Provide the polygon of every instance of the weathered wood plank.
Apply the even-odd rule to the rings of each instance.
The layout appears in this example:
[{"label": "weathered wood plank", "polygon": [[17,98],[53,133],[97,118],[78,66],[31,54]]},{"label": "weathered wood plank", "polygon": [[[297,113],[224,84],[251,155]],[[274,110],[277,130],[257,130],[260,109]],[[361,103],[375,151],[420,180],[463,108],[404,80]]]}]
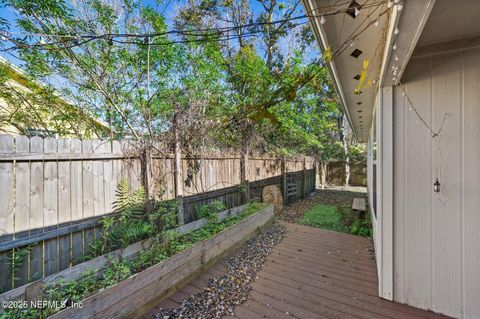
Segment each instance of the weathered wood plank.
[{"label": "weathered wood plank", "polygon": [[[0,236],[6,240],[8,239],[3,235],[11,235],[13,238],[14,228],[14,201],[12,200],[14,197],[14,177],[13,173],[14,169],[13,163],[0,163],[0,194],[2,194],[2,198],[7,198],[9,199],[0,201]],[[14,153],[14,141],[13,137],[6,135],[0,135],[0,150],[5,153]]]},{"label": "weathered wood plank", "polygon": [[[32,162],[30,165],[31,176],[30,177],[30,203],[29,220],[30,236],[41,233],[43,232],[44,222],[43,214],[44,190],[44,180],[43,182],[44,168],[42,162]],[[30,255],[29,276],[28,281],[34,281],[43,277],[43,241],[31,247]],[[44,140],[36,135],[35,137],[30,138],[30,152],[43,152],[44,146]]]},{"label": "weathered wood plank", "polygon": [[[13,202],[14,194],[14,170],[13,163],[0,163],[0,190],[1,198],[4,198],[8,200],[0,200],[0,235],[3,240],[9,240],[13,238],[14,228],[14,200]],[[12,288],[12,275],[9,270],[9,253],[2,253],[0,256],[0,292]],[[14,149],[14,140],[11,136],[5,135],[0,135],[0,150],[4,153],[13,153]]]},{"label": "weathered wood plank", "polygon": [[15,161],[20,162],[48,162],[71,161],[85,161],[108,160],[112,160],[116,159],[120,160],[130,158],[139,158],[137,157],[127,156],[122,153],[97,154],[91,153],[65,154],[59,154],[51,152],[47,153],[41,152],[32,152],[24,154],[11,154],[5,151],[0,151],[0,162],[11,162]]},{"label": "weathered wood plank", "polygon": [[[44,208],[44,229],[49,230],[57,228],[59,219],[58,216],[58,208],[57,204],[58,198],[58,163],[54,162],[46,162],[44,165],[44,202],[43,200]],[[44,243],[44,276],[50,275],[58,271],[58,241],[55,237],[54,239],[50,239]],[[53,138],[46,138],[44,141],[44,151],[48,153],[53,153],[57,152],[57,140]]]},{"label": "weathered wood plank", "polygon": [[[30,191],[30,164],[23,162],[21,163],[16,163],[15,172],[15,193],[16,191],[15,199],[15,238],[28,237],[30,228],[29,221],[29,217],[30,203],[29,199]],[[16,269],[14,275],[14,288],[26,284],[28,280],[29,254],[27,255],[20,261],[20,265],[16,265]],[[27,136],[18,136],[15,140],[15,150],[16,154],[28,153],[30,149],[30,142]]]},{"label": "weathered wood plank", "polygon": [[[94,207],[94,181],[93,166],[93,162],[89,161],[82,161],[82,181],[83,207],[83,218],[89,218],[95,216]],[[83,256],[81,257],[92,256],[92,251],[90,246],[94,241],[94,229],[88,229],[84,231]],[[93,141],[89,140],[83,140],[82,143],[82,154],[89,154],[93,153]]]},{"label": "weathered wood plank", "polygon": [[[83,184],[82,163],[78,161],[71,162],[71,190],[70,194],[71,210],[71,218],[72,222],[82,220],[83,218]],[[72,232],[72,246],[71,257],[72,265],[76,264],[82,260],[84,254],[83,239],[84,233],[82,229],[81,231]],[[72,154],[78,154],[82,152],[82,142],[77,139],[72,139],[70,145]]]},{"label": "weathered wood plank", "polygon": [[[116,318],[130,314],[157,297],[174,285],[184,280],[201,268],[202,263],[206,263],[219,255],[237,242],[239,238],[252,236],[252,229],[263,226],[261,222],[271,220],[273,216],[273,209],[270,205],[267,209],[254,215],[214,236],[188,249],[125,280],[110,288],[92,295],[82,302],[83,307],[79,309],[67,309],[58,313],[51,317],[55,319],[64,318],[74,319],[79,318]],[[208,251],[217,248],[216,252],[208,255]],[[219,247],[220,242],[230,242]],[[231,233],[237,234],[232,238]]]},{"label": "weathered wood plank", "polygon": [[[71,185],[70,162],[59,162],[58,167],[58,223],[62,225],[70,225],[72,220],[71,203]],[[59,271],[68,268],[71,264],[71,234],[69,233],[66,235],[59,237],[59,253],[58,257]],[[58,139],[58,152],[63,153],[70,154],[71,150],[71,139]]]},{"label": "weathered wood plank", "polygon": [[366,206],[365,199],[363,198],[354,198],[352,205],[352,210],[363,211],[367,210],[366,209]]}]

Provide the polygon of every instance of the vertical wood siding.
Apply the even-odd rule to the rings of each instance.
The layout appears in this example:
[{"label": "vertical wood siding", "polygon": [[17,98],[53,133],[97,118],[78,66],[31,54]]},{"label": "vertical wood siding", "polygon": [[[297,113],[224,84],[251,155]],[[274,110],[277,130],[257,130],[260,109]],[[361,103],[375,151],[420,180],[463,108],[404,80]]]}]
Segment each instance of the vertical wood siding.
[{"label": "vertical wood siding", "polygon": [[[466,50],[412,59],[407,68],[403,81],[407,93],[423,118],[437,130],[442,126],[443,116],[447,113],[442,133],[433,139],[428,131],[409,108],[408,101],[398,86],[394,91],[394,300],[460,318],[480,318],[480,79],[480,48]],[[432,186],[437,176],[441,185],[441,193],[435,193]]]}]

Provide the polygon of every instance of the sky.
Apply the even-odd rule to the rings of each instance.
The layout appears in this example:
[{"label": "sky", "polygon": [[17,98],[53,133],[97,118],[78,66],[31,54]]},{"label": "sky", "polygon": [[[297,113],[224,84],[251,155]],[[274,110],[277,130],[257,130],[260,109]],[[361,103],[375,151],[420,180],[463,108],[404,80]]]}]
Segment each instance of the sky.
[{"label": "sky", "polygon": [[[153,7],[156,10],[164,15],[169,29],[173,29],[173,20],[177,13],[179,8],[182,7],[187,0],[165,0],[161,1],[153,0],[141,0],[142,5]],[[8,7],[2,7],[0,10],[0,19],[4,19],[9,25],[9,32],[13,34],[20,31],[16,25],[16,14]],[[21,61],[11,54],[3,52],[0,52],[0,56],[21,67]],[[250,6],[255,16],[258,15],[262,8],[258,0],[250,0]],[[288,50],[288,43],[291,40],[286,40],[282,45]],[[303,14],[303,9],[301,6],[296,15],[299,15]],[[290,0],[285,0],[283,1],[287,2]]]},{"label": "sky", "polygon": [[[179,10],[188,0],[165,0],[161,1],[151,0],[140,0],[143,6],[149,6],[153,8],[157,11],[163,14],[166,20],[169,30],[173,29],[174,27],[173,21]],[[17,13],[13,12],[11,8],[7,7],[2,7],[0,10],[0,18],[7,22],[9,26],[8,32],[18,35],[21,30],[17,27],[16,22]],[[280,42],[281,50],[279,50],[285,54],[292,54],[292,41],[294,41],[295,34],[293,33]],[[17,58],[12,50],[8,52],[0,52],[0,56],[21,68],[22,68],[22,61]],[[57,89],[65,88],[64,87],[65,82],[60,78],[51,77],[45,81]],[[255,18],[263,9],[259,1],[257,0],[250,0],[250,6]],[[316,47],[312,47],[311,52],[308,53],[309,60],[316,58],[318,54]],[[303,14],[303,8],[299,6],[298,12],[293,15],[297,16]],[[11,43],[5,42],[6,47],[11,46]],[[257,47],[261,53],[262,51],[261,47]],[[83,0],[69,0],[72,1],[85,1]],[[294,0],[282,0],[286,2]],[[114,0],[110,2],[115,2]]]}]

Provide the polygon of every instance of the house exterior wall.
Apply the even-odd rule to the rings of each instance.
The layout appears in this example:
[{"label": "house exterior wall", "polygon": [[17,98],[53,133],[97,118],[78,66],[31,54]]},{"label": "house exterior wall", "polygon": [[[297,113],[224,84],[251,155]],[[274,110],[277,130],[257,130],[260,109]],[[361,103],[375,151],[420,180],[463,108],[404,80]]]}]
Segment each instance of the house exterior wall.
[{"label": "house exterior wall", "polygon": [[[408,65],[402,80],[407,95],[403,95],[400,86],[394,87],[393,94],[393,295],[395,301],[430,310],[459,318],[480,318],[480,47],[427,56],[412,58]],[[421,117],[436,130],[443,126],[441,133],[435,139],[418,118],[414,110],[409,110],[408,96]],[[433,185],[437,176],[441,185],[438,193],[434,192]]]},{"label": "house exterior wall", "polygon": [[393,243],[393,187],[392,183],[393,165],[393,133],[392,124],[393,116],[392,93],[392,87],[385,87],[378,90],[376,94],[373,119],[371,124],[369,136],[367,161],[368,169],[368,183],[369,205],[372,216],[373,233],[376,257],[379,286],[379,296],[389,300],[393,300],[393,253],[392,249]]}]

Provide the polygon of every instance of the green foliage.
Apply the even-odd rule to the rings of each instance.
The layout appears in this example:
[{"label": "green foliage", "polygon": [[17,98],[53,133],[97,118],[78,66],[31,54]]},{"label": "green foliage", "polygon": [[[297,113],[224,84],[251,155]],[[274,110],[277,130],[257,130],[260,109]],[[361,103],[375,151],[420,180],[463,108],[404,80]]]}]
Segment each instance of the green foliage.
[{"label": "green foliage", "polygon": [[145,207],[146,200],[143,186],[135,190],[130,190],[130,186],[127,180],[121,180],[118,185],[116,193],[117,199],[114,205],[115,211],[118,215],[104,217],[101,221],[103,228],[102,238],[96,240],[91,247],[92,255],[88,258],[92,258],[119,248],[124,248],[131,244],[147,238],[161,233],[176,226],[177,200],[153,203],[153,211],[147,214]]},{"label": "green foliage", "polygon": [[197,215],[200,218],[205,218],[209,223],[213,223],[217,222],[218,217],[217,214],[222,211],[226,209],[225,205],[221,201],[215,200],[204,206],[199,207]]},{"label": "green foliage", "polygon": [[143,187],[140,187],[132,192],[130,190],[129,183],[127,179],[122,179],[119,183],[117,187],[116,194],[117,200],[113,203],[114,211],[120,214],[119,222],[123,223],[127,221],[138,220],[144,219],[145,213],[144,205],[146,200],[145,195],[145,191]]},{"label": "green foliage", "polygon": [[370,217],[370,214],[367,210],[365,219],[361,219],[357,213],[353,213],[351,207],[344,205],[333,206],[325,205],[317,205],[308,211],[297,221],[302,224],[329,230],[348,233],[361,236],[370,237],[372,234],[372,229]]},{"label": "green foliage", "polygon": [[178,201],[174,199],[160,202],[154,202],[154,209],[148,216],[149,221],[152,228],[153,233],[158,233],[177,227],[177,217]]},{"label": "green foliage", "polygon": [[353,213],[350,206],[340,205],[335,208],[337,212],[341,217],[344,225],[349,233],[362,236],[369,237],[373,235],[370,215],[370,213],[368,210],[365,212],[365,219],[361,219],[357,213]]},{"label": "green foliage", "polygon": [[364,220],[359,219],[359,218],[355,219],[353,223],[350,228],[350,233],[356,235],[364,236],[367,237],[371,237],[373,233],[370,219],[369,217]]},{"label": "green foliage", "polygon": [[15,248],[13,249],[8,257],[8,273],[11,274],[15,274],[20,268],[23,265],[27,262],[27,258],[30,253],[33,246],[34,245],[30,245],[25,247],[19,248]]},{"label": "green foliage", "polygon": [[[191,247],[201,241],[207,239],[220,232],[226,228],[240,221],[266,207],[268,204],[253,202],[248,204],[244,211],[235,216],[231,216],[220,222],[210,222],[203,228],[182,236],[175,235],[170,237],[166,244],[156,240],[149,246],[141,251],[137,256],[130,260],[115,260],[110,262],[100,278],[95,270],[89,270],[82,274],[82,279],[67,282],[60,280],[44,291],[44,300],[63,302],[67,300],[71,302],[78,302],[96,291],[110,287],[128,278],[133,275],[150,267],[182,251]],[[41,309],[28,308],[26,309],[9,309],[0,314],[0,319],[33,318],[46,318],[62,309],[47,308]],[[222,206],[218,203],[210,203],[213,205],[208,205],[210,210],[219,209]]]},{"label": "green foliage", "polygon": [[125,279],[131,276],[131,271],[129,266],[126,262],[118,261],[113,261],[103,274],[102,287],[106,288],[112,286]]},{"label": "green foliage", "polygon": [[[263,2],[252,8],[249,1],[215,1],[193,0],[181,4],[171,26],[167,25],[170,21],[158,10],[143,3],[119,0],[97,0],[72,4],[66,1],[18,0],[0,0],[13,12],[15,28],[28,33],[43,34],[53,33],[70,35],[127,33],[136,34],[161,33],[175,28],[184,31],[180,34],[155,36],[147,39],[151,46],[144,45],[144,39],[105,38],[87,41],[67,50],[79,38],[13,37],[22,48],[17,50],[30,78],[47,82],[53,78],[63,84],[56,88],[77,105],[82,105],[85,114],[98,116],[110,124],[120,136],[133,136],[143,140],[157,140],[160,135],[167,145],[172,140],[172,134],[164,134],[172,129],[174,114],[189,115],[178,122],[182,145],[191,155],[200,148],[254,148],[286,154],[316,155],[321,161],[339,161],[345,157],[342,145],[343,135],[341,121],[343,115],[326,69],[322,67],[322,56],[313,44],[314,38],[310,29],[286,20],[302,12],[300,2],[281,3],[276,0]],[[47,113],[56,105],[53,90],[34,90],[28,97],[25,93],[15,94],[5,86],[0,97],[9,99],[17,111],[0,119],[0,123],[15,122],[24,126],[38,114],[22,106],[26,97],[37,105],[40,114]],[[249,24],[253,22],[261,23],[254,27],[246,27],[229,41],[207,32],[200,36],[193,36],[193,30]],[[55,112],[54,128],[61,131],[64,123],[79,123],[71,112]],[[351,146],[350,156],[355,160],[364,158],[364,152]],[[45,40],[50,50],[43,50],[41,46],[26,46]],[[34,127],[50,126],[36,119]],[[7,22],[0,21],[0,29],[10,27]],[[269,21],[287,19],[282,23],[269,24]],[[255,40],[246,35],[251,32],[258,35]],[[135,207],[126,211],[136,213]]]},{"label": "green foliage", "polygon": [[334,206],[324,205],[317,205],[308,211],[299,219],[299,223],[302,224],[317,227],[324,229],[341,232],[345,232],[346,228],[342,221],[342,216],[339,214]]}]

